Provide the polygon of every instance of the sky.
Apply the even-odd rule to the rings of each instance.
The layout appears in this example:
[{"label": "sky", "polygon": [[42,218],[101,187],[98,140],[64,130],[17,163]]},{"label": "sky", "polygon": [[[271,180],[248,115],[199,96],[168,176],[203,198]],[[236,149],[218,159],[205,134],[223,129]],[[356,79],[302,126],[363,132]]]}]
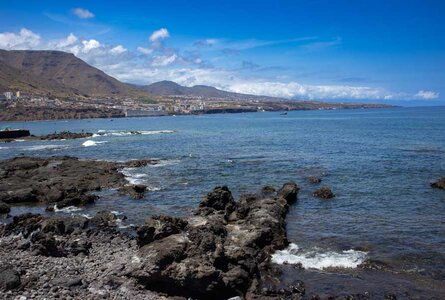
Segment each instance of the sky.
[{"label": "sky", "polygon": [[55,50],[70,52],[92,65],[125,82],[143,85],[162,80],[171,80],[187,86],[203,84],[230,91],[305,100],[319,100],[353,102],[371,102],[404,105],[445,105],[445,0],[373,0],[343,0],[243,1],[239,0],[209,1],[193,0],[147,1],[68,1],[11,1],[0,2],[0,49]]}]

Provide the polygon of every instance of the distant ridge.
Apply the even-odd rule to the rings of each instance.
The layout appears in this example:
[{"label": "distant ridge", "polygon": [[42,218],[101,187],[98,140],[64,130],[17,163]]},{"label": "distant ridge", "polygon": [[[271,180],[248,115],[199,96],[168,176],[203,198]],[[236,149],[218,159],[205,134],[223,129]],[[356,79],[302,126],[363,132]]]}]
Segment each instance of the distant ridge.
[{"label": "distant ridge", "polygon": [[285,99],[277,98],[265,96],[261,96],[237,93],[225,91],[218,89],[214,87],[203,85],[197,85],[190,87],[183,86],[176,83],[172,81],[159,81],[142,87],[143,90],[148,92],[153,95],[164,96],[191,96],[207,98],[216,98],[228,100],[249,100],[247,99],[256,100],[268,101],[287,100]]},{"label": "distant ridge", "polygon": [[135,87],[121,82],[78,58],[73,54],[59,51],[40,51],[18,50],[9,51],[5,50],[0,50],[0,90],[17,90],[30,93],[63,97],[68,97],[72,96],[89,98],[90,97],[119,97],[142,96],[146,93]]}]

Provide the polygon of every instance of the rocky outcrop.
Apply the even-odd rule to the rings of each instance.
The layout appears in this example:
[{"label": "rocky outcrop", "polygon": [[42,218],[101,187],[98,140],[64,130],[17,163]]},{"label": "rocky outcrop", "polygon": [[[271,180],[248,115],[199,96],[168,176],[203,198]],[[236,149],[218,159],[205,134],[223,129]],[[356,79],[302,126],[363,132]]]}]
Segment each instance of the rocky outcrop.
[{"label": "rocky outcrop", "polygon": [[316,184],[321,183],[322,179],[317,177],[311,177],[307,178],[307,180],[309,183]]},{"label": "rocky outcrop", "polygon": [[204,299],[225,299],[236,296],[243,296],[258,276],[262,268],[267,264],[270,255],[274,250],[283,248],[288,244],[285,228],[285,218],[289,204],[296,200],[298,189],[295,183],[287,183],[277,193],[242,196],[239,201],[235,202],[231,193],[227,187],[217,187],[203,198],[195,214],[187,218],[176,218],[157,216],[147,220],[144,226],[138,229],[139,258],[141,262],[129,270],[129,276],[136,279],[150,289],[169,294]]},{"label": "rocky outcrop", "polygon": [[130,188],[125,187],[129,184],[120,170],[126,167],[139,167],[157,163],[157,160],[135,160],[123,163],[89,160],[82,160],[72,157],[53,157],[49,158],[27,157],[18,157],[0,162],[0,201],[9,204],[28,202],[35,202],[51,204],[49,210],[53,209],[54,203],[59,208],[70,206],[86,205],[95,201],[98,196],[91,195],[90,192],[108,188],[123,188],[123,192],[138,198],[142,197],[145,191],[145,187],[137,186]]},{"label": "rocky outcrop", "polygon": [[335,197],[335,195],[330,188],[326,187],[322,187],[320,188],[314,192],[313,191],[313,196],[316,197],[324,199],[330,199]]},{"label": "rocky outcrop", "polygon": [[63,131],[58,133],[56,131],[55,133],[41,136],[37,136],[36,138],[42,140],[53,140],[72,139],[87,138],[92,136],[94,134],[92,133],[84,132],[78,133],[67,131]]},{"label": "rocky outcrop", "polygon": [[441,178],[436,181],[432,183],[431,182],[431,187],[441,189],[445,189],[445,177],[443,177]]},{"label": "rocky outcrop", "polygon": [[1,201],[0,202],[0,214],[6,214],[10,212],[10,206],[7,204]]}]

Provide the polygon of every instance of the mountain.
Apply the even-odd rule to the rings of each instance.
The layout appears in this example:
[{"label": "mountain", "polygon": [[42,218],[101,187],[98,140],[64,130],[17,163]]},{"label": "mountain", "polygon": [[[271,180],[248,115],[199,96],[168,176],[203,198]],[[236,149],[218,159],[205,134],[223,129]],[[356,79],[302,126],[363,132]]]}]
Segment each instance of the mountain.
[{"label": "mountain", "polygon": [[0,90],[19,90],[26,93],[29,93],[62,97],[132,97],[147,96],[147,93],[133,86],[123,83],[81,60],[72,54],[59,51],[39,51],[17,50],[10,51],[0,50]]},{"label": "mountain", "polygon": [[237,93],[220,90],[214,87],[203,85],[198,85],[191,87],[182,86],[172,81],[160,81],[141,87],[143,90],[148,92],[153,95],[164,96],[192,96],[206,98],[216,98],[228,100],[261,100],[265,101],[280,100],[285,100],[282,99],[264,96],[260,96],[244,94]]}]

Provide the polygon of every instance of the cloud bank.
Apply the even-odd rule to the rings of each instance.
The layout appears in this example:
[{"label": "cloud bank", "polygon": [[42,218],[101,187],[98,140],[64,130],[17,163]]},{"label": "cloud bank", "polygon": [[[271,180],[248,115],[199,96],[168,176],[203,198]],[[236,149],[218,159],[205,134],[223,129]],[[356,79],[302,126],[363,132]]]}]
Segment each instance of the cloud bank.
[{"label": "cloud bank", "polygon": [[[26,28],[22,28],[19,32],[6,32],[0,33],[0,48],[10,50],[57,50],[70,52],[94,66],[123,81],[132,83],[145,84],[162,80],[171,80],[187,86],[201,84],[214,86],[218,88],[234,92],[306,100],[422,100],[431,101],[439,98],[439,93],[427,90],[420,90],[415,93],[395,92],[376,87],[344,85],[316,85],[304,84],[294,81],[284,82],[249,76],[235,69],[221,68],[215,67],[202,57],[199,50],[186,51],[170,48],[165,45],[170,35],[169,31],[165,28],[153,31],[148,37],[148,44],[139,46],[132,50],[125,48],[122,44],[110,45],[95,39],[80,38],[71,33],[64,38],[56,40],[48,40]],[[273,44],[272,41],[248,41],[241,43],[228,43],[234,49],[240,50],[251,47],[258,47]],[[203,39],[192,44],[197,49],[212,47],[218,44],[223,44],[224,40],[212,39]],[[250,61],[242,61],[243,70],[251,70],[259,67]],[[274,43],[296,42],[297,40],[277,41]],[[337,44],[340,40],[336,40],[331,43]],[[318,45],[310,47],[321,47]]]}]

